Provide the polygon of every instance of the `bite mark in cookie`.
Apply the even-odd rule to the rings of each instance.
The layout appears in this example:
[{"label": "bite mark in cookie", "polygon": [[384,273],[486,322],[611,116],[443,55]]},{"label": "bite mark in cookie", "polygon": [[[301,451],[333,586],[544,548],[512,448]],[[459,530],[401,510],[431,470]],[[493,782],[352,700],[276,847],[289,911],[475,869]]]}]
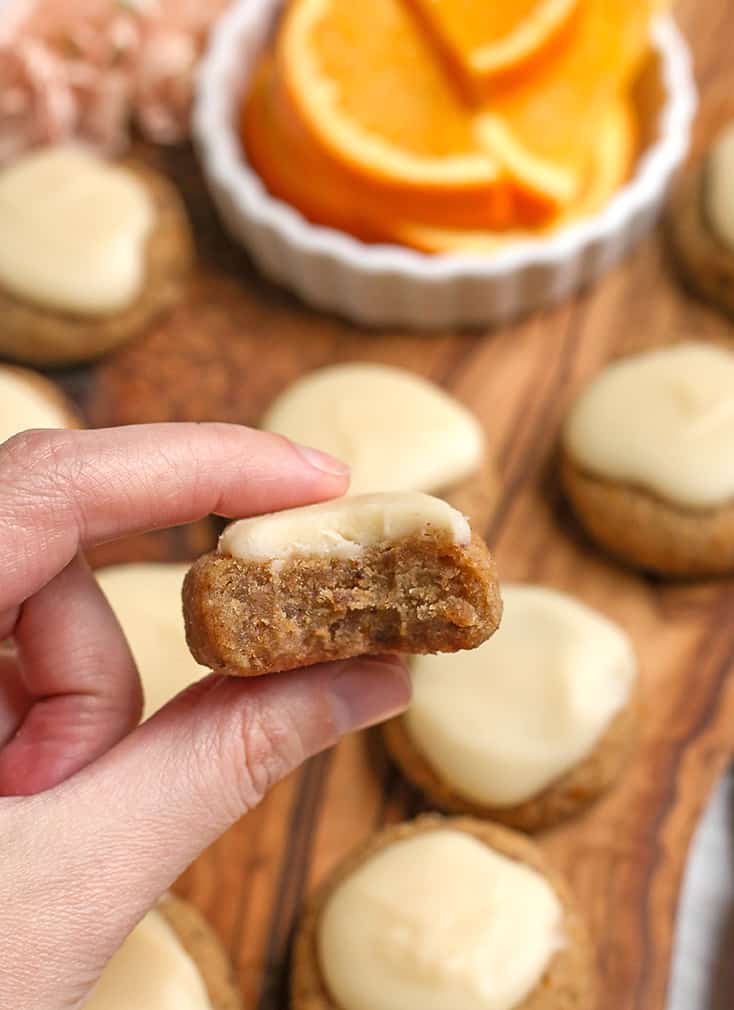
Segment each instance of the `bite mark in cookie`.
[{"label": "bite mark in cookie", "polygon": [[472,532],[465,518],[445,502],[416,492],[349,497],[234,523],[223,533],[218,551],[197,561],[184,584],[184,606],[189,646],[199,663],[239,675],[263,674],[367,653],[452,651],[475,647],[492,634],[500,620],[501,606],[494,565],[486,545]]}]

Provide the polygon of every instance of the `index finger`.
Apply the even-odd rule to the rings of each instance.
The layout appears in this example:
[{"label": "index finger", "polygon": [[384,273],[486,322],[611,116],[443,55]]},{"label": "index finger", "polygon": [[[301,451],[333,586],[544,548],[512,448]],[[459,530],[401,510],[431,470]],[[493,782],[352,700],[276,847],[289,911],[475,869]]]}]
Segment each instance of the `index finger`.
[{"label": "index finger", "polygon": [[0,598],[0,612],[19,605],[69,564],[80,548],[135,533],[190,522],[212,513],[228,516],[246,516],[314,502],[343,494],[348,486],[348,468],[331,457],[293,443],[279,436],[235,425],[186,423],[141,425],[91,431],[37,431],[22,433],[0,446]]}]

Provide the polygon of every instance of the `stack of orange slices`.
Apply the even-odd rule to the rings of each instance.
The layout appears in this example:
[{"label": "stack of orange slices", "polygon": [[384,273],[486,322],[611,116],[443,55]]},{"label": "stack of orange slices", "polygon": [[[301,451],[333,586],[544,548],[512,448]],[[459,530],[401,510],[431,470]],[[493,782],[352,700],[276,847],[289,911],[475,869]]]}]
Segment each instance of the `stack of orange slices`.
[{"label": "stack of orange slices", "polygon": [[340,229],[368,242],[394,242],[428,252],[489,251],[517,235],[543,233],[602,207],[628,176],[636,150],[636,123],[629,91],[649,45],[650,22],[660,0],[382,0],[290,0],[268,50],[263,55],[242,103],[241,132],[248,159],[271,193],[297,208],[310,221]]}]

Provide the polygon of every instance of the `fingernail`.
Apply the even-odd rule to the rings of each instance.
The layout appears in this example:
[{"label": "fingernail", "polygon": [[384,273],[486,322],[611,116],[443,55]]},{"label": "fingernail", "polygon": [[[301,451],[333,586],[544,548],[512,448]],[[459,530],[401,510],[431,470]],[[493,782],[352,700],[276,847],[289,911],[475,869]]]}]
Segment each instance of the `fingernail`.
[{"label": "fingernail", "polygon": [[343,477],[349,474],[349,466],[334,457],[330,455],[308,446],[304,446],[298,443],[293,443],[294,447],[297,451],[308,464],[315,469],[333,476]]},{"label": "fingernail", "polygon": [[405,710],[410,701],[411,689],[410,677],[404,663],[397,658],[364,657],[347,662],[341,672],[337,673],[330,685],[330,695],[335,724],[338,734],[342,734],[365,728],[390,718]]}]

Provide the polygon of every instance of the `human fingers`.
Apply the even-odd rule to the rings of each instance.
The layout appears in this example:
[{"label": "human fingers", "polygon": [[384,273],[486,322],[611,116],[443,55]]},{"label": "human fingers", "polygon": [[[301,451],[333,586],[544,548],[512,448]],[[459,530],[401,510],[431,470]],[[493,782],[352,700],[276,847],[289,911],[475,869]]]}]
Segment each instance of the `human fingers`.
[{"label": "human fingers", "polygon": [[111,747],[138,723],[142,707],[142,690],[133,657],[114,614],[82,555],[78,553],[69,565],[22,605],[13,634],[16,651],[17,671],[22,683],[26,708],[22,721],[0,753],[0,795],[25,795],[52,787]]},{"label": "human fingers", "polygon": [[227,516],[243,516],[310,503],[345,493],[348,482],[348,469],[335,460],[276,435],[239,426],[214,424],[154,424],[90,431],[37,431],[23,433],[0,446],[0,568],[4,575],[0,587],[0,614],[24,602],[70,563],[80,547],[151,529],[190,522],[213,512]]},{"label": "human fingers", "polygon": [[32,702],[23,684],[16,654],[10,643],[0,643],[0,748],[13,737],[22,722]]},{"label": "human fingers", "polygon": [[[130,929],[197,854],[308,756],[332,744],[340,735],[398,713],[408,703],[409,683],[404,664],[394,657],[355,659],[267,677],[240,679],[212,675],[184,693],[95,762],[51,791],[23,800],[0,800],[0,804],[14,804],[0,820],[0,850],[5,826],[12,818],[6,864],[0,878],[0,949],[9,963],[24,965],[24,977],[10,976],[0,995],[0,1006],[18,1007],[32,990],[37,1008],[80,1007],[104,965]],[[53,858],[49,858],[49,838],[53,838]]]}]

